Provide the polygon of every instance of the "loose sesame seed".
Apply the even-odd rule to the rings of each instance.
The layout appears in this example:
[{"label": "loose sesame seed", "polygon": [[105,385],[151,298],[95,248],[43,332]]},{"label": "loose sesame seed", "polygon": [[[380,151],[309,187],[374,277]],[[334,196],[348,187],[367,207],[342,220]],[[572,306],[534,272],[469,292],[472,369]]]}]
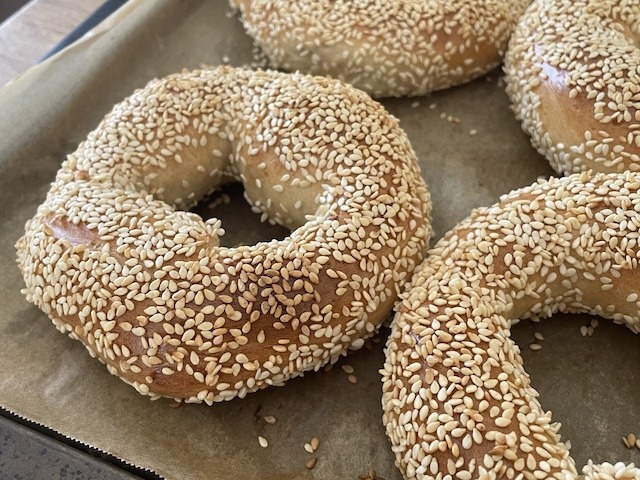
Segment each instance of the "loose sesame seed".
[{"label": "loose sesame seed", "polygon": [[262,448],[267,448],[269,444],[266,438],[262,436],[258,436],[258,440],[259,444]]},{"label": "loose sesame seed", "polygon": [[348,364],[343,364],[341,367],[344,372],[348,374],[353,374],[355,370],[354,370],[353,366],[352,366]]},{"label": "loose sesame seed", "polygon": [[310,444],[314,452],[318,449],[320,443],[318,438],[317,437],[313,437],[310,442]]}]

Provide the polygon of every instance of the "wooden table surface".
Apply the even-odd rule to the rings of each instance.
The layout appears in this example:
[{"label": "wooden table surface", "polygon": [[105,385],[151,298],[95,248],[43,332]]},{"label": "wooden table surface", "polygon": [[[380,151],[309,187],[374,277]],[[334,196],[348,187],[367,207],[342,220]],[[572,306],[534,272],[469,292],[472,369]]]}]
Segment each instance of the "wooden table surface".
[{"label": "wooden table surface", "polygon": [[0,88],[37,62],[104,2],[104,0],[32,0],[0,25]]}]

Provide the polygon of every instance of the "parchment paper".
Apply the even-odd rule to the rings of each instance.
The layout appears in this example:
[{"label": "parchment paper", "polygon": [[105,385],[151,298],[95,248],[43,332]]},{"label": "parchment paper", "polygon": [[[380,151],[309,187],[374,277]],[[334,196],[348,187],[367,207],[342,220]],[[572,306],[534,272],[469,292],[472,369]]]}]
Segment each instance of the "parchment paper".
[{"label": "parchment paper", "polygon": [[[14,244],[45,195],[59,165],[113,105],[153,77],[204,64],[214,65],[226,61],[238,65],[252,62],[252,43],[224,1],[136,0],[128,4],[79,43],[35,67],[0,92],[0,407],[170,479],[334,479],[355,479],[373,467],[385,480],[400,479],[381,421],[379,369],[383,361],[382,345],[389,330],[383,329],[376,342],[340,362],[338,366],[238,400],[213,406],[183,405],[174,409],[169,401],[151,402],[111,375],[98,361],[90,358],[82,345],[58,333],[44,314],[26,302],[20,291],[22,280],[15,262]],[[434,201],[434,241],[477,206],[494,204],[500,194],[552,173],[546,162],[532,148],[511,113],[497,71],[470,84],[422,98],[382,101],[400,119],[416,150]],[[539,324],[522,322],[513,329],[535,386],[540,390],[543,406],[553,411],[555,420],[563,422],[563,439],[569,438],[579,467],[588,460],[640,462],[640,449],[626,450],[620,438],[630,432],[640,433],[639,391],[640,339],[622,327],[601,319],[592,336],[582,337],[578,328],[591,320],[590,316],[556,316]],[[261,225],[242,202],[238,189],[230,190],[231,202],[207,213],[210,200],[202,202],[200,212],[222,218],[228,231],[226,245],[286,235],[284,230]],[[315,435],[320,441],[315,469],[307,470],[304,465],[312,456],[302,448]],[[527,349],[535,330],[544,333],[543,349],[536,352]],[[353,365],[358,384],[351,384],[339,365]],[[258,434],[270,441],[267,449],[258,446]],[[263,415],[276,416],[276,425],[265,424]]]}]

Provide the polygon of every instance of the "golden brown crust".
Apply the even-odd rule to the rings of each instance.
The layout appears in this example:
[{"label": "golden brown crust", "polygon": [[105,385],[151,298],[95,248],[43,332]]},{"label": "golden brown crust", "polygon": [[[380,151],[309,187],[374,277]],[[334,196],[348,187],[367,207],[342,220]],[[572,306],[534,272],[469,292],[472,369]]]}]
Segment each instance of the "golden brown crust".
[{"label": "golden brown crust", "polygon": [[[59,329],[78,339],[113,372],[145,394],[210,403],[243,395],[334,361],[349,348],[359,348],[387,316],[401,287],[424,254],[430,233],[430,200],[413,151],[397,120],[362,92],[330,79],[223,67],[211,70],[188,72],[153,81],[118,105],[63,164],[48,195],[17,245],[27,298],[46,312]],[[246,196],[256,211],[294,231],[285,239],[234,248],[220,248],[221,222],[183,211],[214,186],[230,179],[243,181]]]},{"label": "golden brown crust", "polygon": [[616,0],[554,0],[533,2],[522,17],[515,30],[505,57],[505,78],[509,95],[517,118],[522,121],[522,129],[531,136],[532,145],[547,159],[558,173],[572,173],[589,169],[609,172],[640,169],[640,74],[640,51],[636,45],[640,34],[640,9],[636,3]]},{"label": "golden brown crust", "polygon": [[245,28],[265,52],[274,66],[287,70],[326,75],[343,80],[375,96],[394,96],[419,95],[467,82],[489,71],[500,63],[512,30],[519,16],[527,6],[528,0],[510,2],[501,0],[447,1],[394,1],[298,0],[294,1],[250,0],[231,0],[231,4],[240,10]]},{"label": "golden brown crust", "polygon": [[[402,293],[386,348],[386,361],[383,373],[383,419],[396,456],[396,461],[406,478],[516,479],[521,478],[576,479],[578,472],[558,432],[559,427],[539,403],[509,330],[513,319],[548,316],[557,311],[593,313],[624,324],[637,334],[640,330],[639,264],[640,250],[637,231],[640,226],[640,174],[606,174],[585,172],[560,179],[545,180],[508,194],[492,207],[476,210],[438,242],[414,274],[407,289]],[[587,479],[637,479],[640,472],[635,466],[621,463],[594,465],[590,462],[582,471]]]}]

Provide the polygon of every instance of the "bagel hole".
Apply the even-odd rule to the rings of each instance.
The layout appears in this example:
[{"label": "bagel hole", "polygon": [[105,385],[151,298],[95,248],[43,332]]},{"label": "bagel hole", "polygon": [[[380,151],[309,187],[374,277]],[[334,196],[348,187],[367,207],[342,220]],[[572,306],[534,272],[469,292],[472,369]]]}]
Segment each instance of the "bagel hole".
[{"label": "bagel hole", "polygon": [[281,240],[286,238],[291,231],[282,226],[272,224],[266,221],[261,221],[261,214],[254,213],[244,197],[244,189],[241,183],[231,183],[222,186],[212,193],[200,200],[190,211],[199,215],[204,219],[217,218],[221,221],[225,233],[220,239],[220,245],[226,247],[236,247],[242,245],[250,245],[264,241],[269,241],[274,239]]},{"label": "bagel hole", "polygon": [[[626,448],[621,439],[631,433],[640,437],[640,411],[637,407],[637,400],[640,389],[640,335],[633,333],[626,327],[604,318],[580,314],[566,314],[556,313],[552,317],[536,322],[525,320],[511,327],[512,338],[520,348],[525,370],[530,375],[531,385],[540,393],[539,400],[544,411],[551,411],[553,421],[561,423],[560,433],[562,442],[571,441],[570,452],[576,463],[579,473],[590,458],[596,463],[621,461],[628,463],[640,464],[640,448]],[[592,326],[595,319],[597,326],[584,335],[586,327]],[[529,347],[536,343],[542,347],[535,351]],[[544,338],[540,341],[533,335],[537,332]]]}]

